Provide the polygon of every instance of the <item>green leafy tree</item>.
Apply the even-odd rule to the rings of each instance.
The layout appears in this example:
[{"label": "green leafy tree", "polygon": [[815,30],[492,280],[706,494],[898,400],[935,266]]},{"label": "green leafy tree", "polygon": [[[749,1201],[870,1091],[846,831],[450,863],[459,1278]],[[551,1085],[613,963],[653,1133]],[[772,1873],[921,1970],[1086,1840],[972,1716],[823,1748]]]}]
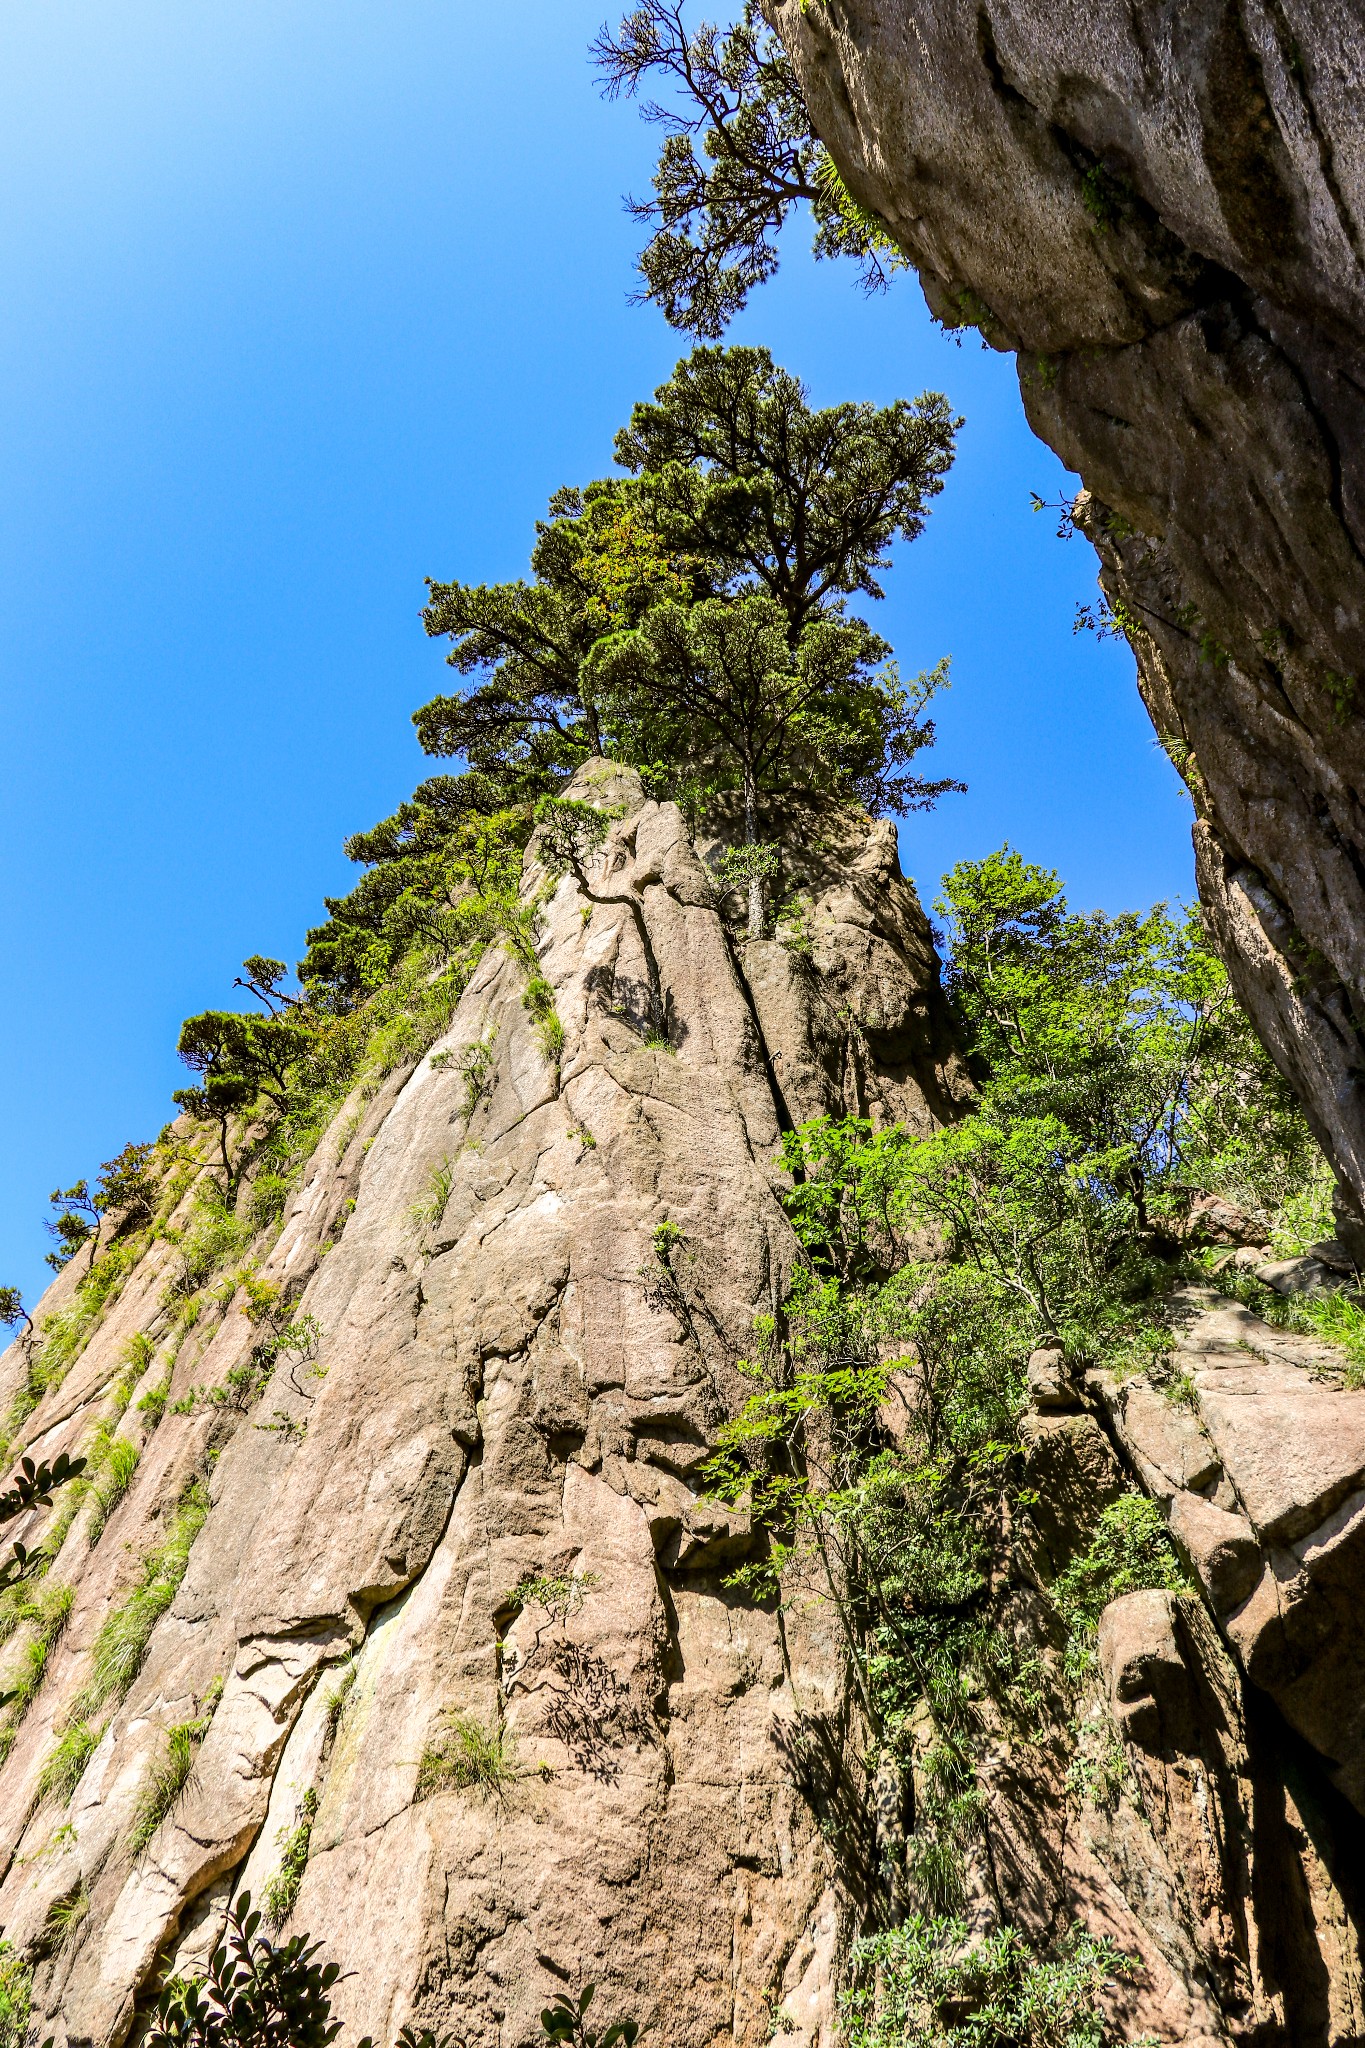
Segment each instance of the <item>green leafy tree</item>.
[{"label": "green leafy tree", "polygon": [[101,1208],[96,1194],[92,1193],[87,1180],[82,1178],[65,1190],[55,1189],[48,1200],[60,1213],[44,1227],[56,1240],[56,1248],[46,1255],[46,1262],[56,1270],[62,1270],[85,1246],[90,1245],[92,1264],[96,1252],[101,1219]]},{"label": "green leafy tree", "polygon": [[1316,1171],[1316,1150],[1297,1105],[1238,1005],[1197,913],[1173,916],[1162,904],[1145,913],[1072,913],[1057,878],[1006,847],[982,861],[958,864],[945,878],[938,910],[945,917],[949,959],[946,983],[979,1070],[988,1076],[989,1118],[1002,1131],[1026,1119],[1054,1119],[1103,1195],[1126,1203],[1123,1226],[1167,1236],[1195,1193],[1218,1187],[1264,1212],[1276,1208]]},{"label": "green leafy tree", "polygon": [[420,742],[430,755],[461,755],[503,805],[556,791],[581,762],[602,751],[603,735],[595,704],[582,690],[582,666],[594,643],[604,634],[634,623],[661,597],[687,596],[692,586],[685,568],[667,557],[635,490],[622,479],[556,492],[546,521],[538,522],[529,582],[474,586],[432,581],[423,620],[430,635],[450,637],[449,664],[462,675],[487,678],[464,695],[438,697],[414,714]]},{"label": "green leafy tree", "polygon": [[173,1099],[190,1117],[217,1123],[226,1190],[235,1186],[236,1172],[228,1149],[231,1119],[249,1110],[262,1097],[281,1113],[288,1107],[289,1068],[307,1047],[312,1033],[297,1018],[210,1010],[184,1021],[176,1050],[185,1064],[203,1078],[197,1086],[174,1092]]},{"label": "green leafy tree", "polygon": [[[626,758],[648,762],[691,760],[710,766],[709,789],[737,788],[742,798],[745,845],[758,844],[761,792],[812,784],[851,796],[878,796],[884,808],[903,809],[931,803],[949,783],[927,784],[893,766],[933,742],[932,726],[917,721],[936,679],[921,679],[918,702],[902,689],[895,674],[872,666],[888,649],[861,621],[826,615],[809,621],[792,644],[783,607],[765,594],[733,599],[713,598],[688,608],[661,603],[636,630],[600,643],[592,662],[593,689]],[[749,936],[762,937],[764,927],[763,875],[756,867],[748,876]]]},{"label": "green leafy tree", "polygon": [[102,1165],[97,1186],[96,1204],[102,1214],[117,1214],[126,1225],[148,1221],[155,1212],[159,1184],[152,1164],[156,1149],[152,1144],[130,1142],[113,1158]]},{"label": "green leafy tree", "polygon": [[951,463],[957,420],[937,393],[883,408],[852,403],[814,410],[803,386],[759,348],[697,348],[618,435],[615,458],[627,476],[557,493],[538,531],[530,582],[480,587],[432,584],[426,629],[452,639],[450,662],[462,675],[486,679],[461,695],[437,697],[415,716],[427,752],[465,757],[472,777],[510,802],[559,793],[572,770],[602,748],[652,774],[656,788],[742,788],[750,827],[758,789],[783,766],[882,809],[913,809],[958,783],[928,783],[906,772],[913,756],[935,739],[925,706],[946,680],[946,663],[905,687],[892,669],[872,672],[890,650],[843,605],[855,593],[876,599],[894,538],[914,539]]},{"label": "green leafy tree", "polygon": [[29,1337],[34,1333],[32,1321],[23,1303],[21,1290],[12,1286],[0,1287],[0,1324],[12,1329],[22,1319]]},{"label": "green leafy tree", "polygon": [[348,897],[328,900],[329,922],[308,932],[309,951],[298,969],[311,1005],[321,1013],[347,1009],[384,984],[406,952],[419,943],[443,964],[517,922],[522,853],[532,825],[528,805],[486,812],[465,803],[462,789],[479,778],[473,774],[429,780],[389,819],[345,842],[348,856],[369,869]]},{"label": "green leafy tree", "polygon": [[878,573],[888,567],[892,540],[911,541],[922,532],[929,503],[943,488],[961,422],[942,395],[930,392],[880,408],[862,401],[813,409],[801,380],[776,364],[766,348],[696,347],[648,402],[638,404],[616,440],[615,461],[635,479],[663,546],[682,559],[707,565],[716,590],[766,593],[783,607],[792,640],[825,606],[856,593],[881,599]]},{"label": "green leafy tree", "polygon": [[627,204],[650,237],[638,263],[644,284],[637,298],[657,304],[671,324],[714,339],[743,307],[750,291],[778,268],[776,235],[792,211],[808,204],[815,219],[817,257],[851,256],[858,262],[865,289],[881,290],[903,259],[885,223],[851,199],[827,154],[814,136],[794,68],[753,0],[727,29],[705,22],[689,31],[680,0],[641,0],[613,31],[604,28],[592,47],[607,96],[637,97],[644,89],[665,95],[642,100],[643,116],[666,131],[650,199]]}]

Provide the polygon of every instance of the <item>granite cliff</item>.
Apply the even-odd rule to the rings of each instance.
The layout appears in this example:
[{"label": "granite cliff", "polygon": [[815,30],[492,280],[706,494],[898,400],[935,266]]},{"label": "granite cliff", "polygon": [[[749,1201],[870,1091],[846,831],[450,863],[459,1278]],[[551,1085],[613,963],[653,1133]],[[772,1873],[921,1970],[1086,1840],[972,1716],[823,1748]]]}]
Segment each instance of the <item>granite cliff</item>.
[{"label": "granite cliff", "polygon": [[[547,1995],[588,1979],[672,2048],[732,2042],[830,2048],[850,1940],[906,1910],[905,1849],[932,1797],[927,1733],[908,1776],[876,1753],[827,1600],[767,1601],[725,1581],[754,1543],[746,1514],[706,1499],[699,1464],[744,1397],[754,1318],[783,1301],[796,1253],[778,1165],[780,1133],[802,1118],[854,1109],[925,1135],[967,1100],[924,913],[899,871],[891,826],[812,808],[789,855],[810,900],[802,945],[736,939],[677,806],[647,801],[633,772],[591,763],[575,790],[615,819],[580,881],[545,877],[531,845],[524,887],[541,898],[538,957],[565,1031],[557,1063],[535,1031],[520,960],[492,946],[440,1039],[344,1103],[279,1222],[215,1266],[194,1249],[210,1148],[182,1125],[160,1231],[107,1296],[60,1371],[34,1372],[81,1295],[78,1257],[4,1361],[4,1394],[33,1454],[95,1453],[89,1479],[19,1531],[47,1568],[5,1620],[0,1922],[33,1971],[35,2025],[65,2048],[134,2040],[157,1976],[199,1969],[243,1887],[343,1964],[336,2013],[387,2048],[409,2022],[476,2044],[532,2044]],[[1365,1797],[1360,1551],[1365,1519],[1365,1393],[1348,1391],[1332,1348],[1274,1329],[1212,1292],[1191,1290],[1177,1309],[1180,1378],[1097,1368],[1081,1386],[1046,1347],[1029,1366],[1028,1515],[1004,1535],[989,1596],[1033,1677],[1024,1721],[981,1700],[974,1725],[978,1848],[968,1860],[968,1915],[981,1937],[1007,1922],[1046,1944],[1077,1922],[1131,1960],[1104,1994],[1112,2026],[1166,2042],[1355,2040],[1365,2015],[1358,1883]],[[1190,1573],[1190,1591],[1132,1591],[1105,1608],[1092,1677],[1069,1675],[1052,1587],[1111,1503],[1137,1486],[1159,1504]]]},{"label": "granite cliff", "polygon": [[814,127],[854,197],[881,216],[916,267],[933,312],[1018,354],[1023,401],[1033,427],[1085,481],[1077,518],[1101,554],[1103,588],[1137,655],[1140,686],[1155,726],[1195,799],[1198,883],[1236,984],[1336,1165],[1356,1230],[1365,1193],[1365,1107],[1360,1036],[1365,1002],[1365,698],[1365,269],[1365,13],[1350,0],[1199,0],[1186,5],[967,0],[772,0],[765,9],[792,54]]}]

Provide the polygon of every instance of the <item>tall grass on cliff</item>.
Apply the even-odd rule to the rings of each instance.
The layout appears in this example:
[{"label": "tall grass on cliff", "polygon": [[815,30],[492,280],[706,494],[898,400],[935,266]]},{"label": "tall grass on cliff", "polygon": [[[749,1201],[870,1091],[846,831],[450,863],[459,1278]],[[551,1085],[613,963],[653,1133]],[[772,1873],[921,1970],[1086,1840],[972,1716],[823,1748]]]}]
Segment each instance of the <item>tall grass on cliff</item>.
[{"label": "tall grass on cliff", "polygon": [[[1181,1587],[1183,1579],[1160,1520],[1136,1494],[1109,1511],[1042,1609],[1015,1556],[1033,1501],[1020,1431],[1028,1356],[1044,1336],[1061,1343],[1074,1370],[1135,1346],[1159,1360],[1170,1288],[1190,1269],[1189,1216],[1199,1193],[1233,1194],[1272,1230],[1286,1213],[1319,1228],[1328,1191],[1312,1135],[1236,1004],[1197,919],[1158,909],[1114,918],[1072,912],[1055,877],[1005,849],[944,878],[948,988],[971,1059],[976,1093],[967,1115],[928,1137],[855,1118],[816,1120],[785,1136],[786,1203],[804,1255],[787,1306],[758,1324],[747,1406],[721,1431],[708,1476],[721,1499],[748,1507],[765,1539],[731,1583],[782,1600],[824,1599],[835,1610],[873,1756],[916,1779],[918,1815],[903,1861],[887,1878],[902,1904],[943,1922],[962,1912],[985,1837],[976,1757],[1002,1722],[1023,1742],[1040,1720],[1066,1722],[1070,1689],[1085,1682],[1096,1615],[1109,1597],[1137,1586]],[[1049,1636],[1072,1647],[1065,1661],[1045,1653]]]}]

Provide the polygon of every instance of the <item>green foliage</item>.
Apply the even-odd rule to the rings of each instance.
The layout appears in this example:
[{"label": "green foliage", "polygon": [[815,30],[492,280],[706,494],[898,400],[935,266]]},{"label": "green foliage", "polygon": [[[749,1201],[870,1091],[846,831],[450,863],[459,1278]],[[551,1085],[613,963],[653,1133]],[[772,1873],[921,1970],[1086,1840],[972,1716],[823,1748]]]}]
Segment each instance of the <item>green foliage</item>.
[{"label": "green foliage", "polygon": [[209,1512],[208,1493],[201,1480],[191,1483],[173,1514],[166,1536],[144,1562],[139,1583],[106,1617],[92,1645],[88,1677],[72,1705],[73,1715],[91,1718],[108,1703],[122,1700],[140,1670],[155,1624],[171,1604],[188,1564],[190,1549]]},{"label": "green foliage", "polygon": [[1102,1996],[1138,1967],[1107,1938],[1093,1936],[1078,1924],[1050,1956],[1036,1955],[1016,1929],[1004,1927],[982,1938],[972,1935],[963,1921],[914,1916],[899,1928],[860,1941],[854,1949],[855,1985],[841,2000],[842,2031],[851,2048],[1100,2048],[1123,2037],[1103,2015]]},{"label": "green foliage", "polygon": [[638,2023],[630,2018],[619,2020],[598,2031],[588,2028],[586,2016],[595,1996],[596,1987],[589,1982],[575,1998],[562,1992],[555,1995],[550,2004],[541,2014],[542,2029],[549,2041],[560,2044],[565,2048],[615,2048],[616,2042],[623,2042],[626,2048],[632,2048],[640,2030]]},{"label": "green foliage", "polygon": [[0,2048],[24,2048],[27,2040],[32,2008],[31,1995],[31,1971],[22,1954],[7,1941],[0,1941]]},{"label": "green foliage", "polygon": [[[241,1893],[228,1913],[224,1936],[210,1960],[207,1977],[188,1980],[172,1979],[160,1990],[144,2039],[147,2048],[325,2048],[341,2031],[340,2022],[331,2019],[331,1991],[341,1973],[339,1964],[318,1962],[322,1947],[300,1933],[279,1944],[260,1932],[261,1915],[251,1909],[250,1893]],[[405,2048],[418,2039],[404,2029]],[[374,2048],[368,2036],[356,2048]]]},{"label": "green foliage", "polygon": [[1146,1496],[1131,1492],[1103,1510],[1090,1546],[1067,1566],[1051,1587],[1053,1600],[1070,1633],[1067,1665],[1078,1676],[1093,1663],[1093,1639],[1101,1612],[1113,1600],[1129,1592],[1153,1587],[1181,1593],[1192,1590],[1177,1558],[1157,1504]]},{"label": "green foliage", "polygon": [[492,1075],[495,1052],[496,1027],[493,1027],[485,1036],[464,1049],[455,1062],[464,1082],[463,1112],[466,1122],[471,1118],[487,1090]]},{"label": "green foliage", "polygon": [[562,1625],[581,1604],[587,1593],[600,1582],[598,1575],[591,1572],[575,1572],[567,1574],[524,1575],[504,1602],[506,1610],[518,1612],[533,1606],[543,1608],[551,1617]]},{"label": "green foliage", "polygon": [[422,1194],[409,1208],[408,1215],[413,1228],[420,1232],[428,1230],[439,1224],[448,1203],[454,1178],[454,1165],[447,1155],[430,1169],[427,1185]]},{"label": "green foliage", "polygon": [[747,0],[734,25],[722,29],[704,21],[690,34],[674,0],[640,0],[613,31],[603,28],[592,49],[607,95],[614,97],[647,91],[643,114],[665,130],[650,200],[630,202],[632,214],[650,236],[638,262],[643,281],[638,297],[657,304],[671,324],[714,338],[743,307],[751,290],[773,274],[778,264],[777,234],[793,209],[808,204],[816,222],[816,257],[850,256],[858,263],[864,290],[881,290],[901,260],[884,221],[852,199],[813,133],[794,67],[753,0]]},{"label": "green foliage", "polygon": [[471,1716],[456,1713],[447,1717],[447,1723],[437,1740],[423,1751],[414,1798],[421,1800],[451,1788],[477,1791],[483,1797],[502,1798],[517,1775],[514,1740],[504,1727],[487,1729]]},{"label": "green foliage", "polygon": [[29,1334],[33,1331],[32,1321],[24,1306],[20,1289],[12,1287],[0,1287],[0,1324],[12,1328],[22,1320]]},{"label": "green foliage", "polygon": [[69,1803],[103,1730],[94,1728],[84,1720],[77,1720],[65,1729],[44,1762],[38,1778],[36,1790],[39,1800],[54,1797],[64,1804]]},{"label": "green foliage", "polygon": [[88,1530],[91,1547],[97,1543],[111,1514],[128,1489],[138,1465],[140,1454],[138,1444],[123,1436],[110,1436],[97,1446],[91,1460],[92,1482],[89,1490],[93,1505]]},{"label": "green foliage", "polygon": [[84,1878],[68,1894],[53,1903],[47,1913],[44,1932],[47,1944],[53,1952],[59,1954],[73,1945],[89,1912],[90,1900]]},{"label": "green foliage", "polygon": [[196,1716],[167,1728],[162,1752],[149,1766],[137,1803],[127,1842],[128,1855],[135,1858],[142,1853],[179,1799],[192,1774],[196,1753],[211,1725],[223,1688],[222,1679],[215,1679],[208,1688]]},{"label": "green foliage", "polygon": [[1197,1192],[1219,1190],[1264,1215],[1277,1210],[1318,1171],[1318,1154],[1298,1106],[1243,1015],[1195,914],[1175,919],[1163,907],[1113,918],[1072,914],[1055,876],[1004,848],[983,862],[961,864],[945,877],[943,902],[951,960],[947,983],[979,1067],[990,1077],[982,1098],[981,1129],[1046,1151],[1050,1134],[1072,1187],[1051,1233],[1052,1245],[1073,1244],[1086,1267],[1097,1274],[1145,1234],[1168,1237]]},{"label": "green foliage", "polygon": [[144,1416],[149,1433],[157,1428],[164,1416],[169,1399],[172,1381],[172,1368],[168,1367],[164,1374],[137,1402],[138,1412]]},{"label": "green foliage", "polygon": [[276,1841],[281,1853],[279,1869],[266,1886],[264,1897],[265,1920],[272,1928],[279,1929],[294,1911],[307,1863],[312,1827],[320,1804],[316,1791],[310,1787],[303,1794],[296,1823],[292,1828],[279,1830]]}]

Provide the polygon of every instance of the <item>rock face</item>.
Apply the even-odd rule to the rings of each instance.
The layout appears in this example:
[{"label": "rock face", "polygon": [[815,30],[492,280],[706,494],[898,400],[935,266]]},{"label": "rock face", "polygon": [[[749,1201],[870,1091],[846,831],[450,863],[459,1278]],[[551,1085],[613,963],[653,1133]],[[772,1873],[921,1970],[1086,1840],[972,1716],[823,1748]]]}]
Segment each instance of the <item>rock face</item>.
[{"label": "rock face", "polygon": [[1104,586],[1134,646],[1145,703],[1195,801],[1198,885],[1235,982],[1349,1189],[1357,1222],[1365,1188],[1361,1021],[1365,1016],[1365,119],[1365,10],[1357,0],[1086,0],[768,0],[767,11],[795,60],[814,125],[855,197],[882,215],[917,268],[933,312],[1017,353],[1029,420],[1088,487],[1077,517],[1101,553]]},{"label": "rock face", "polygon": [[[39,1456],[118,1442],[71,1517],[64,1494],[17,1534],[52,1560],[22,1612],[0,1601],[0,1684],[20,1689],[0,1723],[0,1927],[34,1967],[35,2021],[62,2048],[114,2048],[135,2034],[157,1974],[200,1971],[242,1889],[339,1961],[342,2038],[392,2048],[404,2024],[450,2031],[469,2048],[533,2048],[548,1995],[592,1979],[608,2016],[634,2015],[668,2048],[836,2048],[836,1995],[851,1935],[912,1901],[906,1845],[934,1800],[933,1728],[915,1721],[909,1767],[870,1752],[831,1607],[798,1595],[781,1611],[725,1581],[753,1547],[747,1516],[705,1500],[700,1465],[750,1386],[739,1369],[758,1316],[783,1299],[796,1250],[780,1197],[780,1133],[797,1119],[851,1110],[927,1132],[965,1101],[928,928],[886,828],[844,814],[803,819],[785,879],[804,907],[783,941],[736,942],[677,808],[646,802],[634,775],[591,763],[575,793],[619,813],[582,885],[527,864],[526,888],[542,900],[538,962],[564,1033],[558,1053],[511,952],[487,952],[443,1038],[340,1107],[283,1219],[213,1260],[199,1251],[201,1162],[185,1168],[174,1211],[24,1424]],[[1365,2023],[1360,1846],[1365,1808],[1365,1394],[1344,1389],[1334,1360],[1211,1294],[1190,1294],[1165,1376],[1077,1380],[1054,1345],[1029,1361],[1028,1514],[1002,1540],[990,1594],[999,1643],[1012,1646],[1025,1712],[978,1700],[964,1914],[976,1936],[1006,1920],[1048,1945],[1079,1921],[1131,1960],[1104,1995],[1123,2039],[1347,2045]],[[1104,1612],[1089,1673],[1067,1676],[1053,1586],[1135,1478],[1163,1507],[1193,1590],[1129,1593]],[[4,1356],[0,1400],[23,1392],[34,1362],[21,1342]],[[78,1305],[79,1260],[49,1290],[44,1317]],[[272,1321],[251,1323],[265,1282],[279,1289]]]},{"label": "rock face", "polygon": [[1092,1376],[1136,1471],[1166,1510],[1170,1527],[1245,1673],[1329,1767],[1330,1781],[1360,1814],[1365,1815],[1365,1614],[1358,1594],[1365,1565],[1365,1397],[1340,1387],[1332,1353],[1304,1338],[1269,1328],[1237,1303],[1191,1288],[1182,1298],[1183,1327],[1174,1354],[1183,1406],[1140,1378],[1120,1383],[1102,1372]]},{"label": "rock face", "polygon": [[[645,802],[635,777],[595,764],[578,792],[624,809],[583,892],[565,877],[545,903],[539,959],[566,1034],[557,1068],[525,1003],[526,971],[497,948],[486,954],[444,1039],[333,1123],[260,1269],[289,1302],[296,1337],[262,1391],[231,1393],[259,1338],[230,1288],[191,1330],[163,1387],[182,1252],[156,1240],[25,1435],[42,1456],[88,1444],[120,1378],[137,1473],[98,1531],[88,1496],[43,1584],[74,1591],[0,1773],[0,1923],[38,1963],[37,2002],[61,2048],[123,2041],[154,1967],[203,1960],[232,1884],[265,1897],[289,1835],[312,1818],[297,1916],[349,1970],[336,1994],[349,2039],[448,2022],[468,2045],[531,2041],[549,1992],[585,1980],[675,2046],[767,2041],[779,2006],[794,2041],[831,2038],[833,1965],[857,1906],[858,1863],[832,1849],[832,1810],[867,1808],[830,1617],[818,1607],[786,1620],[721,1584],[750,1542],[745,1519],[700,1502],[699,1461],[748,1386],[736,1370],[758,1315],[781,1297],[794,1253],[774,1167],[783,1123],[824,1109],[869,1108],[927,1130],[965,1089],[947,1030],[929,931],[886,828],[840,826],[811,851],[805,947],[732,944],[676,807]],[[143,1599],[206,1471],[211,1507],[127,1689],[100,1683],[110,1618]],[[178,1799],[153,1802],[174,1725],[203,1737]],[[89,1743],[63,1787],[43,1770],[74,1721]],[[4,1363],[6,1399],[23,1383],[27,1359],[16,1345]],[[3,1655],[16,1670],[29,1655],[30,1622]],[[77,1274],[67,1271],[44,1307],[69,1301]]]}]

